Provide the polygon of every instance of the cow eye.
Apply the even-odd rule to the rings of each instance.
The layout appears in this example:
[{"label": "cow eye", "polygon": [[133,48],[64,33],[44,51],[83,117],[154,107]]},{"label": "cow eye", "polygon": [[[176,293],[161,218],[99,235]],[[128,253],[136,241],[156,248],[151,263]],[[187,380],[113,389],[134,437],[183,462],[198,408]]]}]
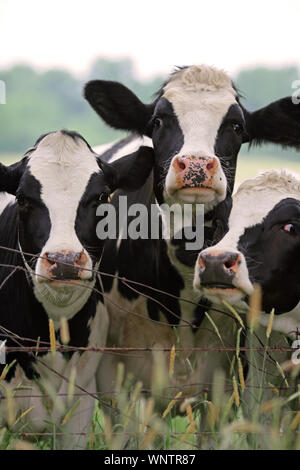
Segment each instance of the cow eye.
[{"label": "cow eye", "polygon": [[156,117],[154,120],[153,125],[155,126],[153,127],[157,129],[160,128],[162,126],[163,122],[161,118]]},{"label": "cow eye", "polygon": [[243,129],[242,125],[238,123],[233,123],[232,126],[233,129],[236,134],[240,135],[242,133]]},{"label": "cow eye", "polygon": [[290,234],[294,234],[296,233],[296,229],[294,225],[292,224],[286,224],[283,228],[284,231],[290,233]]}]

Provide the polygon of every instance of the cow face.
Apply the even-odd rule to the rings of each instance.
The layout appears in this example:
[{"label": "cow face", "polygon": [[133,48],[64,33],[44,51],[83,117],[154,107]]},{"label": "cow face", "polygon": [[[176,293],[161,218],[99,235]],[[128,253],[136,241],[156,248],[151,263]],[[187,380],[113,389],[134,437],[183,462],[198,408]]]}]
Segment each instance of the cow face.
[{"label": "cow face", "polygon": [[291,311],[298,303],[300,299],[300,261],[299,257],[300,249],[300,181],[292,175],[281,172],[271,171],[242,184],[233,199],[233,208],[229,220],[229,231],[217,245],[204,250],[199,254],[195,270],[194,287],[215,303],[220,303],[223,299],[240,307],[252,292],[254,283],[261,284],[263,295],[263,310],[268,313],[274,307],[277,314]]},{"label": "cow face", "polygon": [[142,148],[138,152],[110,165],[103,163],[80,135],[64,131],[59,131],[44,136],[38,140],[34,148],[30,150],[20,164],[8,168],[0,167],[0,190],[6,190],[16,194],[19,217],[19,246],[24,254],[24,262],[32,277],[36,296],[43,304],[47,311],[52,310],[56,312],[64,311],[64,315],[74,314],[82,307],[90,294],[95,281],[94,273],[102,251],[102,242],[96,237],[96,225],[99,220],[96,216],[96,209],[102,202],[106,202],[110,193],[119,187],[135,190],[144,183],[152,168],[152,149]]},{"label": "cow face", "polygon": [[212,68],[190,67],[174,74],[169,81],[163,88],[161,97],[157,101],[149,126],[156,157],[156,191],[158,199],[162,200],[162,187],[164,194],[164,199],[173,199],[177,202],[194,203],[204,203],[207,211],[225,199],[228,190],[232,189],[231,184],[234,180],[237,155],[243,141],[244,121],[243,113],[237,101],[237,95],[228,76],[223,72]]},{"label": "cow face", "polygon": [[222,71],[206,66],[191,66],[176,71],[158,93],[158,97],[152,105],[145,106],[127,89],[119,83],[96,81],[88,83],[85,89],[85,97],[96,111],[112,126],[138,131],[151,137],[155,151],[154,188],[159,203],[163,202],[204,203],[207,211],[223,200],[232,190],[236,166],[236,159],[244,137],[245,121],[242,109],[239,104],[238,97],[229,77]]}]

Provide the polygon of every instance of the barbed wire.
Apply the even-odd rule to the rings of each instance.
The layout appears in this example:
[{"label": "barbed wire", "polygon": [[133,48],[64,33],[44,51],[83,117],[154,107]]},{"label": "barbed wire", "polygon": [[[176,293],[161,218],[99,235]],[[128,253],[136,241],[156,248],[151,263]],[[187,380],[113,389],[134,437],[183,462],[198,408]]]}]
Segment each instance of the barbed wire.
[{"label": "barbed wire", "polygon": [[[110,296],[96,288],[82,283],[77,284],[98,293],[104,299],[124,312],[164,326],[180,328],[187,327],[199,330],[201,327],[183,318],[168,308],[157,299],[144,292],[140,292],[136,287],[142,287],[186,303],[205,308],[227,316],[239,326],[239,321],[233,314],[214,307],[209,307],[205,304],[178,296],[140,282],[131,280],[116,274],[106,273],[95,269],[81,268],[91,272],[100,278],[105,276],[117,279],[134,292],[154,302],[184,324],[172,324],[166,321],[159,321],[152,319],[146,314],[145,316],[125,308],[112,300]],[[14,342],[17,346],[6,346],[7,353],[26,353],[32,356],[34,360],[38,362],[62,380],[69,383],[70,379],[57,371],[37,355],[41,353],[49,353],[51,349],[50,342],[20,336],[0,326],[1,336],[7,338]],[[172,347],[152,347],[148,346],[142,347],[97,347],[93,346],[79,347],[56,344],[56,352],[62,353],[79,352],[89,352],[124,355],[136,358],[143,357],[136,354],[130,356],[129,353],[141,353],[157,351],[168,353],[172,351]],[[109,404],[106,400],[102,400],[100,396],[115,395],[115,390],[100,392],[96,391],[91,392],[75,383],[74,387],[78,390],[72,394],[76,396],[89,396],[96,400],[101,406],[109,408],[112,413],[120,415],[140,425],[144,423],[131,416],[127,416],[124,412]],[[293,347],[276,345],[266,347],[261,339],[256,337],[261,346],[253,347],[239,346],[240,352],[248,352],[255,351],[267,355],[269,360],[275,363],[275,359],[271,357],[270,353],[275,352],[285,353],[294,351]],[[163,387],[160,391],[180,390],[190,387],[199,387],[197,393],[187,394],[183,398],[195,398],[204,392],[212,392],[212,383],[194,382],[186,384],[170,385]],[[176,347],[176,352],[192,352],[196,353],[207,352],[236,352],[236,345],[209,347]],[[0,267],[12,269],[10,273],[5,277],[0,286],[0,291],[17,271],[29,272],[26,266],[7,264],[1,263]],[[24,252],[16,249],[0,246],[0,250],[5,250],[36,258],[47,259],[46,257]],[[152,389],[142,388],[141,393],[150,395],[157,398],[166,400],[167,396],[154,393]],[[13,398],[52,398],[46,393],[35,395],[18,395]],[[40,436],[52,435],[52,433],[20,433],[19,435],[27,435]],[[251,364],[256,369],[272,376],[275,374]],[[217,335],[216,331],[212,328],[202,327],[202,329]],[[276,389],[283,392],[289,388],[281,385]],[[24,346],[21,342],[33,342],[34,346]],[[247,383],[246,388],[258,388],[260,387]],[[52,279],[46,276],[38,275],[51,283]],[[273,389],[273,387],[266,385],[260,385],[265,389]],[[72,264],[60,261],[59,264],[72,266]],[[183,433],[170,432],[174,437]],[[56,396],[66,396],[69,394],[57,393]],[[288,333],[298,335],[298,330]],[[232,386],[224,390],[232,392]],[[1,400],[6,400],[7,396],[0,396]],[[74,433],[78,435],[85,435],[90,433]],[[192,434],[205,434],[199,431]],[[68,285],[68,281],[60,281]],[[181,397],[175,400],[182,401]],[[246,362],[251,363],[246,357]],[[246,312],[240,312],[241,316]],[[147,424],[145,428],[151,428]],[[131,434],[138,434],[136,431]]]}]

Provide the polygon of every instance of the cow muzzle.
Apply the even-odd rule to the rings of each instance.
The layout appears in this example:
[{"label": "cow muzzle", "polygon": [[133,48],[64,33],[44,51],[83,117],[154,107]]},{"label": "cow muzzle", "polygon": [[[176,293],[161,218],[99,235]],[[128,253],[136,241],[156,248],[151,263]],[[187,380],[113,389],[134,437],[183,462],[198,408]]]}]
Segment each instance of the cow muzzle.
[{"label": "cow muzzle", "polygon": [[252,292],[253,287],[249,279],[246,264],[243,255],[237,251],[225,251],[208,249],[203,251],[199,254],[195,269],[194,284],[194,288],[215,302],[217,297],[218,301],[226,300],[235,303],[237,302]]},{"label": "cow muzzle", "polygon": [[88,259],[86,254],[83,250],[77,253],[70,250],[62,250],[60,251],[51,253],[49,252],[43,254],[41,258],[41,272],[37,279],[39,282],[50,281],[57,283],[65,281],[69,281],[73,282],[87,280],[92,277],[92,272],[86,269],[88,266]]},{"label": "cow muzzle", "polygon": [[166,180],[166,191],[171,196],[177,193],[177,196],[187,202],[195,202],[202,203],[209,202],[216,198],[222,200],[225,198],[227,186],[225,177],[218,158],[214,156],[196,155],[189,155],[175,156],[172,161]]}]

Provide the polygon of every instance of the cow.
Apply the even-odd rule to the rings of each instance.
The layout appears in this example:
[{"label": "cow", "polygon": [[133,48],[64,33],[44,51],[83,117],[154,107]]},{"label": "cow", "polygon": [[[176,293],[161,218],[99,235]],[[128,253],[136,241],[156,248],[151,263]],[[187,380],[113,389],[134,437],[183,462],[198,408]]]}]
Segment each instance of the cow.
[{"label": "cow", "polygon": [[[58,343],[61,342],[60,327],[62,318],[69,322],[69,346],[76,348],[91,346],[105,347],[109,319],[102,298],[101,289],[96,276],[104,241],[100,242],[96,234],[97,219],[96,208],[107,202],[109,195],[118,188],[135,191],[147,178],[153,166],[153,149],[142,147],[136,152],[112,164],[102,162],[83,137],[75,132],[63,130],[41,136],[33,147],[27,151],[23,159],[8,167],[0,165],[0,339],[6,342],[6,347],[49,346],[49,318],[53,321]],[[8,351],[5,362],[12,365],[1,383],[2,404],[0,412],[4,420],[9,410],[5,405],[5,388],[11,390],[17,411],[30,411],[26,417],[30,432],[42,432],[53,425],[57,426],[59,448],[84,448],[94,410],[95,398],[95,376],[101,354],[89,351],[81,353],[75,350],[65,353],[56,352],[54,356],[46,351],[36,354],[20,351],[12,352]],[[69,381],[76,370],[76,394],[68,397]],[[71,418],[64,426],[61,421],[72,408]],[[79,402],[77,394],[84,393]]]},{"label": "cow", "polygon": [[[300,146],[300,111],[289,98],[281,99],[250,114],[241,104],[239,95],[231,79],[225,72],[214,67],[202,65],[177,68],[162,86],[151,104],[144,104],[124,85],[113,81],[94,80],[86,84],[84,91],[85,98],[100,117],[113,128],[126,130],[134,133],[105,149],[102,158],[107,161],[114,161],[143,144],[153,145],[155,156],[154,171],[140,191],[132,193],[128,198],[129,204],[140,202],[148,207],[156,203],[161,209],[161,223],[163,227],[165,213],[162,209],[163,205],[171,207],[173,203],[205,206],[204,231],[205,247],[220,238],[226,231],[235,176],[237,156],[242,143],[259,144],[266,141],[296,147]],[[112,302],[106,302],[111,320],[107,343],[111,346],[170,347],[174,344],[187,348],[193,346],[195,338],[191,324],[199,308],[192,285],[194,266],[199,250],[186,250],[185,239],[178,240],[171,231],[170,240],[124,240],[120,229],[119,240],[106,243],[100,271],[121,276],[139,283],[139,285],[126,285],[123,280],[103,279],[103,287],[109,295]],[[145,388],[150,389],[152,357],[150,353],[143,354],[139,351],[138,358],[132,358],[132,353],[123,359],[127,371],[143,381]],[[100,365],[98,382],[100,390],[111,390],[113,385],[117,358],[106,356]],[[176,377],[185,384],[191,368],[189,362],[190,353],[186,352],[176,362]],[[111,203],[118,205],[118,196],[125,192],[117,192]],[[180,296],[190,302],[179,301]]]},{"label": "cow", "polygon": [[[194,288],[208,299],[214,308],[224,310],[223,300],[234,306],[241,316],[247,312],[250,297],[256,284],[260,284],[262,291],[262,312],[259,320],[260,324],[253,335],[247,335],[247,346],[260,347],[266,343],[266,328],[273,308],[275,315],[272,332],[269,341],[270,346],[284,347],[288,344],[283,337],[289,338],[290,343],[297,339],[297,331],[300,325],[300,286],[299,282],[300,270],[298,261],[300,250],[300,176],[285,170],[270,170],[242,183],[233,197],[233,204],[226,235],[216,244],[200,252],[195,267]],[[291,361],[292,352],[271,351],[265,365],[267,371],[266,375],[256,372],[247,374],[247,383],[252,386],[248,404],[253,404],[254,397],[258,399],[262,384],[266,386],[265,399],[272,393],[269,382],[284,389],[286,386],[276,362]],[[263,369],[265,355],[260,352],[250,359],[250,365],[256,363],[259,371]],[[228,328],[227,338],[222,338],[233,346],[236,340],[232,329]]]}]

